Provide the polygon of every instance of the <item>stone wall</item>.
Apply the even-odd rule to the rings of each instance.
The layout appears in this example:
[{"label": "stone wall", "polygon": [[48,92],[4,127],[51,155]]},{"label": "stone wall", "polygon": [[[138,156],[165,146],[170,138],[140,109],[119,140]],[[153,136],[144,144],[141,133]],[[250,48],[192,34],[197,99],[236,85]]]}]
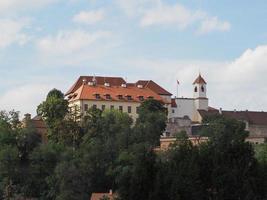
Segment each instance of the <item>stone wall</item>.
[{"label": "stone wall", "polygon": [[181,118],[175,117],[177,118],[170,118],[167,123],[166,130],[166,134],[169,136],[175,136],[175,134],[180,132],[183,131],[187,131],[185,132],[189,135],[193,134],[191,132],[191,120],[187,117]]},{"label": "stone wall", "polygon": [[261,125],[252,125],[250,124],[248,129],[250,133],[250,136],[262,136],[267,137],[267,126]]}]

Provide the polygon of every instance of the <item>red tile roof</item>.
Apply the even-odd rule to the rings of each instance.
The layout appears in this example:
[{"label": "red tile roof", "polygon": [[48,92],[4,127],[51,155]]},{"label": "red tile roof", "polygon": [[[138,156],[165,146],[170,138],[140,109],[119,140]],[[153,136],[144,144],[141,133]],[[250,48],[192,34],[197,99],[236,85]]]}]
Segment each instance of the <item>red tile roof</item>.
[{"label": "red tile roof", "polygon": [[140,80],[136,82],[136,85],[141,85],[146,88],[146,87],[152,90],[158,94],[161,95],[166,95],[171,96],[172,94],[163,88],[153,81],[151,80]]},{"label": "red tile roof", "polygon": [[[246,121],[251,124],[256,125],[267,125],[267,112],[246,111],[222,111],[222,115],[226,117],[233,118],[238,120],[242,120]],[[215,114],[219,114],[219,110],[208,110],[210,111],[202,110],[197,111],[199,112],[202,117],[207,116],[213,115]]]},{"label": "red tile roof", "polygon": [[34,127],[38,129],[47,129],[47,127],[45,123],[41,117],[37,115],[38,116],[36,116],[30,120],[32,121]]},{"label": "red tile roof", "polygon": [[92,193],[91,198],[90,200],[100,200],[105,197],[107,197],[111,200],[114,200],[116,196],[115,194],[105,193]]},{"label": "red tile roof", "polygon": [[[145,88],[149,88],[150,89],[156,93],[160,95],[166,95],[171,96],[172,94],[163,88],[153,81],[151,80],[140,80],[135,83],[126,83],[126,82],[123,78],[119,77],[107,77],[95,76],[95,78],[98,86],[99,85],[104,85],[105,83],[109,83],[111,87],[112,86],[120,86],[123,84],[127,84],[127,86],[136,86],[141,85]],[[66,93],[65,95],[68,95],[75,92],[84,82],[84,80],[86,84],[93,81],[94,76],[80,76],[78,79]]]},{"label": "red tile roof", "polygon": [[195,81],[194,80],[193,84],[207,84],[203,77],[199,74],[199,75]]},{"label": "red tile roof", "polygon": [[[123,84],[126,84],[126,82],[123,78],[119,77],[107,77],[95,76],[95,78],[98,85],[105,85],[103,84],[108,83],[113,86],[119,86]],[[85,83],[88,84],[88,82],[92,82],[94,77],[94,76],[80,76],[78,79],[71,88],[67,91],[66,95],[70,94],[74,92],[82,85],[84,80],[85,80]]]},{"label": "red tile roof", "polygon": [[[147,99],[151,97],[156,100],[162,101],[164,103],[172,103],[165,100],[155,92],[148,88],[139,88],[135,86],[129,86],[125,87],[117,86],[111,86],[109,87],[101,85],[91,86],[87,84],[83,84],[81,87],[76,90],[74,94],[69,95],[70,99],[69,98],[70,101],[79,100],[93,100],[98,101],[96,100],[113,101],[126,101],[137,102],[141,102],[143,101],[139,98],[142,97],[145,99]],[[112,99],[107,99],[105,95],[106,95],[109,94],[111,98]],[[96,94],[98,94],[100,98],[98,99],[96,98]],[[131,97],[130,101],[127,96]],[[121,94],[122,98],[118,98]]]}]

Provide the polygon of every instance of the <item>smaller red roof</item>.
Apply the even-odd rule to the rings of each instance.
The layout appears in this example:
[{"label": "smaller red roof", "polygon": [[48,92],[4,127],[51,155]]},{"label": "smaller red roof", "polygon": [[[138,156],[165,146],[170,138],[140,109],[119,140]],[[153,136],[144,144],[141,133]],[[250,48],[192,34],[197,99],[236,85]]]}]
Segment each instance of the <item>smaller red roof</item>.
[{"label": "smaller red roof", "polygon": [[135,83],[136,86],[141,85],[145,88],[148,88],[160,95],[164,95],[171,96],[172,94],[156,83],[154,81],[150,80],[140,80]]},{"label": "smaller red roof", "polygon": [[91,199],[89,200],[100,200],[104,198],[105,197],[109,198],[110,200],[114,200],[115,199],[117,195],[116,194],[106,193],[92,193]]},{"label": "smaller red roof", "polygon": [[200,73],[199,75],[195,81],[194,80],[193,84],[207,84],[203,77],[202,77]]}]

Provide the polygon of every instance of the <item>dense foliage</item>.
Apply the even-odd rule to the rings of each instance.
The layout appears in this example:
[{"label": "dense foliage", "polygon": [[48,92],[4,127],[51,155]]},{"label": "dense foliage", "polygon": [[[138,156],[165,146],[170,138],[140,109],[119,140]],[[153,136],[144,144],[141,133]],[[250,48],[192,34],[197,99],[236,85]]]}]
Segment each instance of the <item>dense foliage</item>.
[{"label": "dense foliage", "polygon": [[17,112],[0,112],[0,199],[23,199],[28,198],[44,200],[88,200],[92,192],[106,192],[112,189],[117,192],[121,200],[202,200],[212,199],[216,200],[255,199],[267,199],[267,148],[266,144],[254,147],[245,141],[247,134],[244,124],[238,121],[217,116],[205,119],[205,123],[210,124],[202,130],[203,135],[209,136],[210,141],[194,147],[184,134],[177,135],[178,140],[168,151],[158,152],[154,150],[159,143],[159,139],[166,126],[166,110],[160,102],[153,100],[144,101],[139,110],[139,118],[134,122],[127,114],[113,110],[103,111],[91,108],[86,115],[77,120],[68,114],[68,105],[60,91],[54,89],[48,94],[46,99],[38,108],[38,113],[42,116],[49,128],[49,139],[47,144],[41,143],[37,133],[28,121],[21,123]]}]

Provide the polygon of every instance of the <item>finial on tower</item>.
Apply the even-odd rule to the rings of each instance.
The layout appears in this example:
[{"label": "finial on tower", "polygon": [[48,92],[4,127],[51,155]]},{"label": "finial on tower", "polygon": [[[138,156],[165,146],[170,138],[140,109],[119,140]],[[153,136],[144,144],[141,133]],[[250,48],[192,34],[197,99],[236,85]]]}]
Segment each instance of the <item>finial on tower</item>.
[{"label": "finial on tower", "polygon": [[199,75],[193,83],[193,85],[196,84],[207,84],[203,77],[201,75],[199,71]]}]

